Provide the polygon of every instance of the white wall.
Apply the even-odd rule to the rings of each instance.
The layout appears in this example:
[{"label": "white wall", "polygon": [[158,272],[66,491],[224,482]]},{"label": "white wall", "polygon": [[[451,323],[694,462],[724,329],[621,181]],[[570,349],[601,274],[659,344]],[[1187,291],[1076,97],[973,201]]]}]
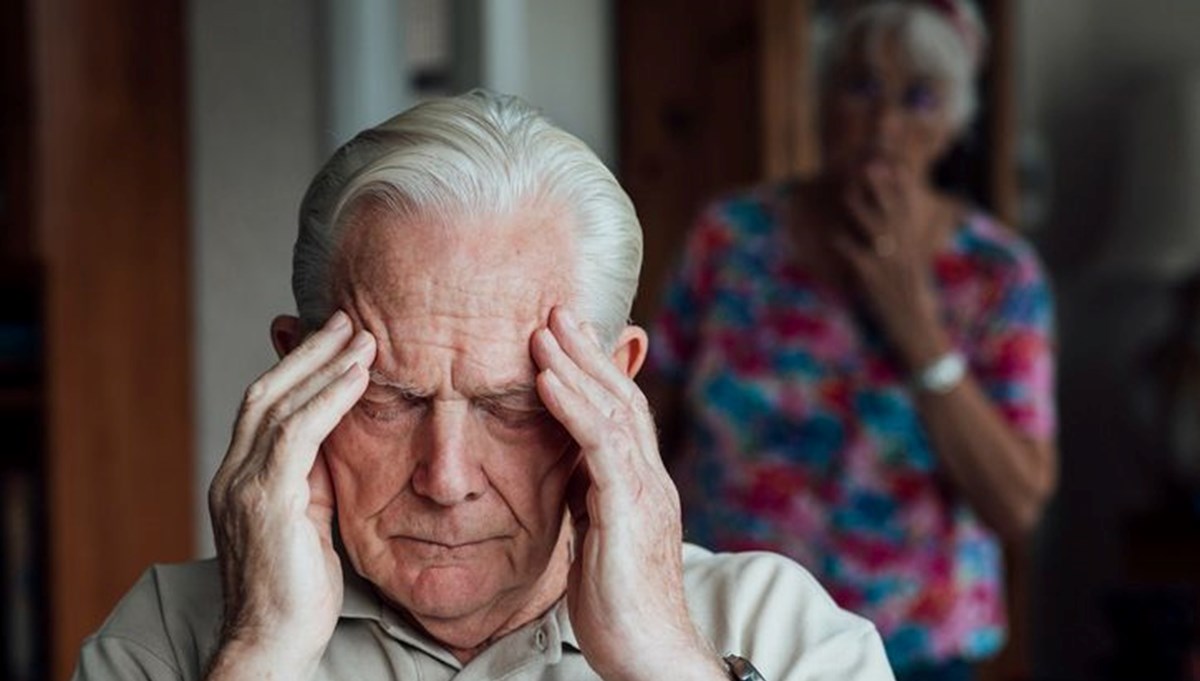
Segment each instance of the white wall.
[{"label": "white wall", "polygon": [[612,12],[609,0],[529,0],[529,41],[530,49],[528,98],[543,107],[550,117],[588,144],[613,169],[616,160],[614,58],[612,51]]},{"label": "white wall", "polygon": [[191,91],[191,198],[195,348],[197,454],[196,477],[196,534],[201,555],[212,552],[206,501],[206,488],[227,444],[235,412],[246,385],[274,362],[267,329],[273,315],[294,311],[289,282],[291,248],[299,199],[319,161],[318,71],[315,47],[316,15],[314,2],[255,0],[199,0],[189,3]]},{"label": "white wall", "polygon": [[[408,96],[404,87],[384,80],[403,74],[403,66],[395,63],[397,46],[380,27],[399,13],[384,0],[194,0],[189,3],[191,91],[191,204],[195,325],[196,521],[199,554],[211,554],[212,544],[206,505],[206,489],[227,445],[236,409],[246,385],[275,362],[267,328],[274,315],[295,312],[290,290],[290,260],[298,205],[307,183],[336,142],[349,136],[344,121],[377,122]],[[476,73],[484,74],[483,85],[523,95],[546,110],[560,125],[589,142],[610,165],[615,155],[611,74],[609,0],[474,0],[482,3],[484,50],[467,50],[491,55]],[[350,52],[328,52],[337,43]],[[336,83],[329,82],[330,73],[341,73]]]},{"label": "white wall", "polygon": [[491,0],[483,5],[482,26],[483,57],[482,84],[496,90],[519,95],[540,107],[558,124],[587,143],[607,165],[614,167],[616,152],[615,125],[615,86],[613,82],[612,11],[610,0]]},{"label": "white wall", "polygon": [[363,129],[381,122],[394,113],[411,106],[413,102],[406,73],[403,23],[404,0],[318,0],[321,50],[319,65],[322,70],[324,126],[322,156],[329,154]]}]

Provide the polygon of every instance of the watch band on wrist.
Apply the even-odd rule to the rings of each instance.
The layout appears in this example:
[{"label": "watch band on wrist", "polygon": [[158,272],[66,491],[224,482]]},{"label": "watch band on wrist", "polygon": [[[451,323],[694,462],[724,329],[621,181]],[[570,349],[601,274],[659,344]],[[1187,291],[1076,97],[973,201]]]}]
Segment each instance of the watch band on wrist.
[{"label": "watch band on wrist", "polygon": [[966,359],[962,354],[956,351],[951,351],[940,356],[914,374],[911,381],[914,389],[918,391],[938,395],[946,394],[960,383],[966,375]]},{"label": "watch band on wrist", "polygon": [[722,658],[731,681],[765,681],[764,677],[757,670],[748,660],[740,656],[732,654],[727,654]]}]

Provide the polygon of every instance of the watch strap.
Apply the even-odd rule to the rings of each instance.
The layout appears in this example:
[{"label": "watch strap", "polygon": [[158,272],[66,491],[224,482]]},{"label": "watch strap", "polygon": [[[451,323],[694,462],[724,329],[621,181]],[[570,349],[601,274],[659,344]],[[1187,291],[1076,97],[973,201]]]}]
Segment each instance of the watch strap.
[{"label": "watch strap", "polygon": [[967,365],[965,357],[957,351],[951,351],[940,356],[915,373],[911,381],[914,389],[921,392],[939,395],[947,393],[954,388],[962,381],[966,374]]},{"label": "watch strap", "polygon": [[727,654],[722,658],[731,681],[765,681],[764,677],[757,670],[749,661],[743,657],[732,654]]}]

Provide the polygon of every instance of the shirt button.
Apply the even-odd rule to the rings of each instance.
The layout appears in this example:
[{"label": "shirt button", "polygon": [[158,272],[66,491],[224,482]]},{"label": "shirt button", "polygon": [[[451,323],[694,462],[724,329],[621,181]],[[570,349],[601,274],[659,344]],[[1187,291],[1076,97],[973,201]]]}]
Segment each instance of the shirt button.
[{"label": "shirt button", "polygon": [[547,647],[547,637],[543,629],[540,628],[536,630],[535,637],[535,645],[539,650],[544,651]]}]

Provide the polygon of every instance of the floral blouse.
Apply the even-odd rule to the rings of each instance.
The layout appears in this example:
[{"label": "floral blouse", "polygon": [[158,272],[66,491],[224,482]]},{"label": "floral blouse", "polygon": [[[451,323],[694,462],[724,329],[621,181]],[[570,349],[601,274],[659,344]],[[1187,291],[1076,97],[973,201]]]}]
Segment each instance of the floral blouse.
[{"label": "floral blouse", "polygon": [[[864,301],[815,281],[794,259],[783,217],[790,187],[781,184],[719,201],[703,214],[690,235],[679,271],[668,286],[665,307],[652,330],[651,356],[654,370],[684,391],[684,443],[672,472],[682,492],[687,539],[720,550],[770,550],[791,556],[814,573],[843,607],[861,613],[877,624],[896,669],[953,658],[977,659],[996,653],[1004,641],[1005,624],[1000,543],[943,477],[904,375],[881,332],[864,313]],[[945,249],[934,256],[932,272],[944,322],[979,385],[1013,428],[1040,440],[1054,437],[1052,298],[1032,247],[983,213],[967,216]]]}]

